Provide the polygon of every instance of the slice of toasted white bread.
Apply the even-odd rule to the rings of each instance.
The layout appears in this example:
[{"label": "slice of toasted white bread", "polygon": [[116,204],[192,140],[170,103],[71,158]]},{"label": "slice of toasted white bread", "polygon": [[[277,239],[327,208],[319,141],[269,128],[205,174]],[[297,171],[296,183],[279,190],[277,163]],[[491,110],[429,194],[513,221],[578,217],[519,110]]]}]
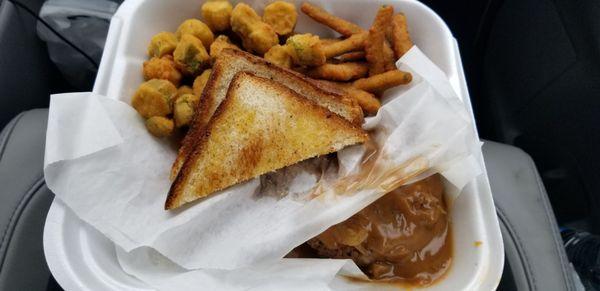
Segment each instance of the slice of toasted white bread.
[{"label": "slice of toasted white bread", "polygon": [[204,126],[209,122],[218,106],[225,97],[227,90],[234,75],[241,71],[247,71],[261,77],[268,78],[281,83],[297,93],[313,101],[357,125],[362,124],[363,114],[361,109],[354,99],[341,93],[319,84],[299,73],[275,65],[261,58],[239,50],[225,49],[218,56],[213,67],[211,76],[206,85],[202,95],[199,107],[196,112],[191,128],[183,141],[176,160],[173,165],[171,173],[171,179],[175,178],[188,155],[192,144],[199,138]]},{"label": "slice of toasted white bread", "polygon": [[369,137],[361,127],[351,123],[343,118],[310,100],[301,96],[282,84],[244,72],[239,72],[232,81],[225,99],[220,105],[191,152],[171,187],[165,206],[166,209],[172,209],[238,183],[307,159],[337,151],[347,146],[366,141]]}]

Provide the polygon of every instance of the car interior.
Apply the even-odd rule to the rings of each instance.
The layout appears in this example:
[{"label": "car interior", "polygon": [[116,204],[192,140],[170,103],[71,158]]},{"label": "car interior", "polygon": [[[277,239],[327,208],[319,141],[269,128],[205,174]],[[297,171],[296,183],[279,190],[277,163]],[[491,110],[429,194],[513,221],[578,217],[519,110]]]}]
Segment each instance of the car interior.
[{"label": "car interior", "polygon": [[[447,23],[459,46],[478,132],[484,144],[482,149],[502,234],[505,251],[504,272],[497,290],[595,290],[600,287],[600,218],[600,198],[593,194],[600,192],[600,122],[600,5],[599,1],[523,0],[444,1],[422,0]],[[44,0],[0,0],[0,151],[0,290],[62,290],[49,271],[43,252],[42,239],[45,217],[55,195],[45,186],[43,168],[45,136],[50,94],[91,90],[101,53],[81,56],[76,48],[83,42],[65,37],[63,48],[80,57],[82,78],[73,79],[53,57],[47,42],[41,39],[38,32],[41,26],[38,15]],[[572,243],[574,238],[587,245]]]}]

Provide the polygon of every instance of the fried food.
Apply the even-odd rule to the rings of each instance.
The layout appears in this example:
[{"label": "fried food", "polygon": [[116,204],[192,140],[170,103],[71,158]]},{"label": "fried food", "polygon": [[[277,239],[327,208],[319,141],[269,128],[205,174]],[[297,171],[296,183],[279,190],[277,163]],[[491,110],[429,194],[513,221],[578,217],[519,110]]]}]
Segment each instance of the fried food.
[{"label": "fried food", "polygon": [[389,71],[392,70],[397,69],[395,63],[397,59],[395,57],[394,52],[391,47],[390,43],[386,39],[384,42],[383,50],[383,54],[384,66],[385,71]]},{"label": "fried food", "polygon": [[290,47],[290,52],[293,60],[296,65],[307,66],[317,66],[325,64],[326,60],[326,56],[323,50],[320,40],[318,36],[311,34],[308,33],[304,34],[298,34],[291,37],[286,40],[286,45]]},{"label": "fried food", "polygon": [[368,36],[368,32],[362,32],[353,35],[346,39],[324,45],[322,47],[323,52],[326,58],[330,58],[338,56],[348,52],[364,49],[364,44]]},{"label": "fried food", "polygon": [[166,116],[172,112],[172,104],[171,100],[177,95],[177,88],[169,81],[157,79],[152,79],[140,85],[133,96],[131,102],[132,107],[137,110],[140,115],[145,118],[149,118],[155,116]]},{"label": "fried food", "polygon": [[222,50],[226,48],[235,49],[239,49],[239,47],[232,43],[229,38],[225,35],[219,35],[210,46],[210,55],[213,62],[215,58],[219,55]]},{"label": "fried food", "polygon": [[398,59],[404,55],[413,45],[408,31],[406,22],[406,18],[403,13],[397,13],[392,18],[391,27],[388,31],[388,39],[391,43],[396,59]]},{"label": "fried food", "polygon": [[364,31],[361,27],[355,24],[333,15],[318,7],[308,3],[304,2],[301,7],[301,11],[316,21],[327,26],[346,37],[349,37],[353,35]]},{"label": "fried food", "polygon": [[290,47],[286,45],[287,46],[275,45],[265,54],[264,58],[268,61],[280,66],[288,69],[292,67],[292,61],[293,63],[292,57],[290,53]]},{"label": "fried food", "polygon": [[279,35],[287,35],[293,32],[295,26],[297,21],[297,14],[296,9],[293,3],[289,3],[284,1],[276,1],[271,3],[264,8],[263,17],[263,21],[271,26],[275,31]]},{"label": "fried food", "polygon": [[319,84],[323,84],[327,86],[333,87],[335,89],[340,91],[354,99],[360,106],[365,114],[366,115],[375,115],[381,106],[380,101],[372,94],[363,90],[356,88],[350,83],[345,83],[335,82],[323,80],[316,80]]},{"label": "fried food", "polygon": [[227,0],[210,0],[201,5],[201,13],[204,20],[211,30],[219,32],[228,30],[230,27],[230,18],[232,13],[233,7],[231,3]]},{"label": "fried food", "polygon": [[278,45],[279,41],[277,34],[271,26],[262,21],[259,15],[249,6],[243,3],[239,3],[233,9],[231,17],[231,27],[233,31],[239,35],[245,49],[263,56],[272,46]]},{"label": "fried food", "polygon": [[365,63],[351,62],[346,63],[334,64],[325,64],[314,68],[308,71],[307,75],[313,78],[329,80],[334,81],[348,81],[364,77],[368,74],[369,68]]},{"label": "fried food", "polygon": [[152,37],[147,50],[148,56],[153,57],[161,57],[165,55],[171,54],[175,50],[177,43],[177,39],[174,33],[167,32],[160,32]]},{"label": "fried food", "polygon": [[143,63],[143,76],[145,80],[157,79],[161,79],[168,80],[176,86],[178,86],[182,78],[181,73],[177,70],[175,62],[173,60],[172,56],[166,55],[160,58],[155,57]]},{"label": "fried food", "polygon": [[191,94],[186,94],[181,96],[175,101],[173,109],[173,115],[176,127],[181,127],[186,126],[190,124],[200,99],[197,95]]},{"label": "fried food", "polygon": [[206,69],[202,74],[197,77],[196,78],[193,83],[193,94],[200,97],[201,96],[204,89],[212,71],[211,69]]},{"label": "fried food", "polygon": [[184,85],[183,85],[177,89],[177,93],[176,98],[178,98],[183,95],[188,94],[193,94],[193,90],[190,86]]},{"label": "fried food", "polygon": [[386,61],[384,57],[385,31],[391,20],[393,13],[393,8],[390,6],[381,6],[369,31],[368,36],[365,42],[365,48],[366,58],[369,64],[369,75],[372,76],[386,72],[386,66],[385,68]]},{"label": "fried food", "polygon": [[197,19],[189,19],[181,23],[177,30],[175,34],[178,40],[181,40],[184,35],[189,34],[194,36],[202,42],[203,46],[207,48],[211,45],[214,40],[214,36],[208,25]]},{"label": "fried food", "polygon": [[383,91],[396,86],[410,83],[412,79],[412,74],[398,70],[393,70],[380,74],[376,75],[366,78],[359,79],[353,82],[353,84],[356,88],[367,91],[373,93],[379,93]]},{"label": "fried food", "polygon": [[206,127],[204,138],[197,141],[193,150],[172,185],[164,209],[172,209],[231,186],[258,176],[310,158],[337,151],[347,146],[368,141],[368,134],[359,127],[291,90],[283,84],[270,79],[258,77],[246,72],[240,72],[233,78],[225,99],[219,108],[219,114],[212,118]]},{"label": "fried food", "polygon": [[184,34],[181,38],[173,54],[176,65],[184,73],[194,76],[200,73],[206,67],[210,64],[210,57],[200,40],[191,34]]},{"label": "fried food", "polygon": [[159,116],[154,116],[148,119],[147,119],[145,123],[146,127],[151,134],[157,137],[161,138],[169,136],[173,133],[174,128],[174,124],[173,120],[165,117]]},{"label": "fried food", "polygon": [[355,52],[350,52],[342,54],[337,57],[338,60],[344,62],[349,62],[363,60],[365,59],[365,52],[363,51],[353,51]]}]

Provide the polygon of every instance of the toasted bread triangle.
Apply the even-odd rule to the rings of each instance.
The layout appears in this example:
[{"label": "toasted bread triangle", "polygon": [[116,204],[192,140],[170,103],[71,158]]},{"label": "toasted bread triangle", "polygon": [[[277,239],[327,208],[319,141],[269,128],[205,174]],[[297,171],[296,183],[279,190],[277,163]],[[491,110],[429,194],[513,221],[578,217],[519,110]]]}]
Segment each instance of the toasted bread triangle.
[{"label": "toasted bread triangle", "polygon": [[302,95],[357,125],[362,124],[363,118],[362,110],[355,100],[320,84],[298,73],[275,65],[261,58],[239,50],[225,49],[220,53],[215,62],[211,76],[201,97],[201,102],[197,110],[191,127],[183,142],[171,172],[171,179],[175,178],[195,143],[201,136],[203,129],[212,117],[215,111],[224,98],[231,81],[236,73],[243,71],[247,71],[261,77],[272,79],[285,85],[297,93]]},{"label": "toasted bread triangle", "polygon": [[337,151],[347,146],[366,141],[369,137],[361,128],[298,94],[282,84],[241,71],[233,79],[225,99],[221,104],[205,129],[200,140],[191,152],[171,187],[165,206],[166,209],[172,209],[238,183],[307,159]]}]

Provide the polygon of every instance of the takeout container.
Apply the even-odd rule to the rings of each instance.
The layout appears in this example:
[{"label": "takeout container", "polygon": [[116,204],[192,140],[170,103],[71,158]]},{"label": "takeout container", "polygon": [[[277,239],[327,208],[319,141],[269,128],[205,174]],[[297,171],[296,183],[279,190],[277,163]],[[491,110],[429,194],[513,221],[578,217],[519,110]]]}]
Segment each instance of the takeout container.
[{"label": "takeout container", "polygon": [[[142,63],[146,60],[146,46],[152,35],[161,31],[174,31],[184,19],[198,17],[201,1],[187,0],[154,1],[149,0],[128,0],[123,3],[112,19],[101,64],[94,88],[95,93],[113,97],[128,103],[137,86],[143,82],[141,74]],[[126,274],[118,263],[113,243],[74,214],[61,201],[55,200],[50,208],[44,232],[44,249],[49,268],[58,282],[67,290],[151,290],[144,283]],[[483,173],[465,187],[462,193],[451,205],[451,213],[453,244],[453,260],[451,268],[444,278],[428,288],[432,290],[493,290],[498,284],[503,270],[504,250],[485,168]],[[445,23],[434,12],[420,2],[403,0],[389,1],[334,0],[326,3],[324,8],[336,15],[357,22],[371,23],[379,4],[393,5],[397,11],[403,11],[407,16],[408,26],[414,43],[447,75],[453,88],[462,100],[474,123],[470,101],[457,45]],[[311,21],[302,21],[306,16],[300,13],[297,31],[317,32],[321,35],[333,34],[327,29]],[[479,162],[483,165],[483,157],[478,155]],[[254,1],[244,1],[250,4]]]}]

